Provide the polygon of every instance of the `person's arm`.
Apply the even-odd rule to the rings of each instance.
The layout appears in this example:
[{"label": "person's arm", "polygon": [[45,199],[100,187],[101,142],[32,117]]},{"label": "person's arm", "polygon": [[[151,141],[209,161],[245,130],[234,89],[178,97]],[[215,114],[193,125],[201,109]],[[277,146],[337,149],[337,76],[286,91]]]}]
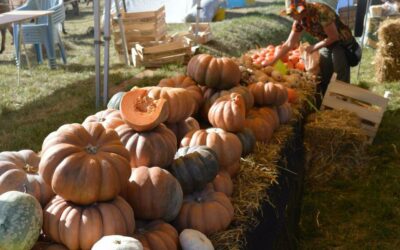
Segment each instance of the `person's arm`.
[{"label": "person's arm", "polygon": [[281,49],[278,53],[278,54],[274,56],[274,58],[269,64],[269,65],[273,65],[274,64],[281,58],[285,55],[291,50],[296,48],[298,45],[300,41],[301,35],[302,32],[298,32],[294,30],[292,30],[288,38],[285,43],[282,44]]},{"label": "person's arm", "polygon": [[324,25],[324,30],[327,36],[327,38],[317,43],[306,48],[307,53],[311,53],[320,49],[328,46],[339,40],[339,35],[338,31],[334,22],[333,22],[329,24],[325,26]]}]

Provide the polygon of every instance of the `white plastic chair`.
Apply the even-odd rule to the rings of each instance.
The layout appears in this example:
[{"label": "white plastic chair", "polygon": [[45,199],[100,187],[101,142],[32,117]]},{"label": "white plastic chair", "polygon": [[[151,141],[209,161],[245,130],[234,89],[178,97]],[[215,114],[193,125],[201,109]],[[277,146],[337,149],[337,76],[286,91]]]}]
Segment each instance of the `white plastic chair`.
[{"label": "white plastic chair", "polygon": [[[43,60],[42,49],[42,43],[45,47],[49,61],[49,65],[52,69],[56,67],[55,50],[55,44],[58,44],[61,52],[61,56],[64,64],[67,64],[65,49],[57,26],[65,20],[65,12],[63,0],[28,0],[27,3],[17,9],[18,10],[53,10],[52,14],[48,16],[39,17],[36,23],[31,23],[22,25],[23,42],[26,44],[34,44],[37,55],[37,59],[40,64]],[[20,58],[18,56],[20,52],[18,30],[18,25],[14,25],[14,45],[17,53],[16,58]],[[19,65],[18,59],[16,59]]]}]

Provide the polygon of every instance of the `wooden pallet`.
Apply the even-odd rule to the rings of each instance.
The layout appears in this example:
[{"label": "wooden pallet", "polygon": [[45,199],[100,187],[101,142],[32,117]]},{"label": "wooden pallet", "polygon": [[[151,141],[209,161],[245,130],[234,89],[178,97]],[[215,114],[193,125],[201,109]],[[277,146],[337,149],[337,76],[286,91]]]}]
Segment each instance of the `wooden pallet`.
[{"label": "wooden pallet", "polygon": [[366,133],[369,139],[369,143],[372,143],[376,135],[384,113],[388,104],[388,99],[373,93],[365,89],[346,83],[336,80],[336,74],[334,74],[328,87],[322,103],[321,110],[326,109],[345,110],[356,113],[361,120],[362,128]]},{"label": "wooden pallet", "polygon": [[[160,41],[164,39],[166,35],[167,29],[165,18],[165,9],[163,5],[161,8],[155,11],[137,12],[128,13],[124,12],[121,13],[121,19],[123,23],[125,35],[128,51],[130,51],[134,47],[136,43],[142,43],[154,41]],[[114,43],[116,50],[121,56],[124,52],[122,45],[121,34],[117,18],[113,17],[112,26],[113,29]]]},{"label": "wooden pallet", "polygon": [[192,44],[192,40],[188,38],[183,36],[173,37],[167,39],[163,41],[143,43],[138,43],[131,50],[132,60],[134,67],[140,66],[144,66],[149,68],[153,68],[160,67],[165,64],[170,63],[185,64],[189,59],[192,54],[191,50]]}]

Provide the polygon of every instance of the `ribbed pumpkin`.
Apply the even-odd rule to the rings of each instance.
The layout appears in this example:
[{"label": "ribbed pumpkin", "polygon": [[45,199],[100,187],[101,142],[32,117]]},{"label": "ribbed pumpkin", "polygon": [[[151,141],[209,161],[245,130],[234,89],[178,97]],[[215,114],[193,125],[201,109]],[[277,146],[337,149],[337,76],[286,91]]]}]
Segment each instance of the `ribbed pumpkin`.
[{"label": "ribbed pumpkin", "polygon": [[211,189],[213,191],[217,192],[221,192],[228,196],[229,197],[232,195],[233,191],[233,183],[231,178],[229,174],[225,171],[220,171],[216,176],[212,182],[208,183],[207,188]]},{"label": "ribbed pumpkin", "polygon": [[276,107],[270,108],[272,107],[262,107],[254,110],[257,112],[273,126],[274,130],[276,130],[280,125],[280,121]]},{"label": "ribbed pumpkin", "polygon": [[214,248],[210,240],[204,234],[199,231],[191,229],[184,229],[179,236],[179,240],[182,248],[184,250],[214,250]]},{"label": "ribbed pumpkin", "polygon": [[42,207],[45,207],[55,194],[54,193],[49,185],[45,183],[41,176],[37,174],[40,158],[36,153],[31,150],[20,150],[22,151],[14,152],[8,151],[0,153],[0,194],[13,190],[16,191],[25,192],[34,196],[38,200]]},{"label": "ribbed pumpkin", "polygon": [[246,106],[246,110],[250,110],[254,105],[254,97],[253,95],[248,88],[248,87],[240,85],[235,87],[234,87],[229,90],[230,93],[236,93],[240,94],[243,98]]},{"label": "ribbed pumpkin", "polygon": [[123,144],[130,153],[130,166],[133,168],[141,166],[159,166],[163,168],[167,167],[172,163],[177,147],[177,142],[176,137],[172,131],[167,128],[164,124],[161,124],[153,130],[146,132],[137,132],[127,125],[123,125],[117,128],[116,131],[120,137],[120,139]]},{"label": "ribbed pumpkin", "polygon": [[58,130],[48,135],[44,141],[42,147],[42,157],[39,166],[39,172],[42,176],[45,182],[51,186],[54,192],[67,200],[77,204],[86,205],[98,201],[107,201],[116,197],[127,184],[131,170],[129,165],[130,155],[121,142],[116,132],[111,129],[106,129],[99,123],[85,123],[84,125],[76,124],[69,124],[61,126]]},{"label": "ribbed pumpkin", "polygon": [[133,208],[135,212],[136,218],[147,220],[162,219],[166,221],[170,221],[174,219],[180,210],[182,203],[183,194],[181,186],[174,176],[173,176],[167,171],[158,167],[139,167],[132,170],[129,184],[123,195],[124,197]]},{"label": "ribbed pumpkin", "polygon": [[241,154],[242,150],[242,146],[240,141],[236,135],[218,128],[211,128],[203,130],[193,131],[189,133],[183,138],[181,142],[181,146],[191,146],[204,145],[209,147],[214,150],[218,157],[218,161],[221,169],[226,170],[231,176],[235,175],[238,169],[236,168],[235,164],[240,161]]},{"label": "ribbed pumpkin", "polygon": [[218,159],[216,154],[211,148],[204,146],[194,146],[192,147],[183,147],[178,150],[175,156],[175,159],[171,166],[168,169],[171,174],[176,177],[180,184],[182,188],[184,194],[189,194],[196,190],[202,190],[206,185],[206,184],[214,179],[219,169]]},{"label": "ribbed pumpkin", "polygon": [[202,104],[203,102],[203,98],[201,89],[199,87],[193,79],[187,76],[183,75],[177,75],[177,76],[170,78],[161,79],[158,85],[160,87],[165,87],[182,88],[188,90],[192,97],[196,102],[196,107],[194,113],[196,113]]},{"label": "ribbed pumpkin", "polygon": [[167,120],[169,115],[169,107],[166,99],[162,98],[156,100],[148,96],[147,97],[148,91],[143,89],[133,89],[125,94],[121,99],[120,108],[121,116],[124,121],[132,128],[136,131],[141,132],[145,131],[149,131],[153,129],[163,122]]},{"label": "ribbed pumpkin", "polygon": [[276,84],[271,82],[265,83],[261,82],[257,82],[250,85],[248,87],[251,93],[253,94],[254,98],[256,104],[260,106],[271,105],[278,106],[284,104],[288,99],[288,95],[286,87],[280,84]]},{"label": "ribbed pumpkin", "polygon": [[148,87],[142,88],[148,91],[148,96],[152,98],[157,100],[162,98],[166,99],[169,109],[169,113],[168,118],[166,122],[171,123],[175,123],[184,120],[189,117],[194,113],[197,104],[195,99],[194,99],[189,91],[185,89],[168,87],[160,87],[154,86],[152,87]]},{"label": "ribbed pumpkin", "polygon": [[112,96],[107,105],[107,108],[110,109],[114,109],[119,110],[120,104],[122,97],[126,92],[118,92]]},{"label": "ribbed pumpkin", "polygon": [[286,103],[282,105],[277,107],[277,111],[279,118],[281,124],[285,124],[289,122],[292,117],[293,113],[292,107],[291,107],[290,103]]},{"label": "ribbed pumpkin", "polygon": [[240,131],[237,133],[236,134],[241,142],[242,144],[242,156],[247,156],[247,155],[252,153],[254,150],[256,143],[256,138],[252,130],[248,128],[244,128],[244,129]]},{"label": "ribbed pumpkin", "polygon": [[42,209],[38,201],[31,195],[16,191],[10,191],[0,195],[0,250],[28,250],[32,248],[39,236],[43,222]]},{"label": "ribbed pumpkin", "polygon": [[269,141],[272,137],[274,130],[274,126],[273,122],[269,122],[258,112],[254,110],[250,110],[246,118],[245,125],[245,127],[251,130],[256,138],[257,141],[264,142],[269,142]]},{"label": "ribbed pumpkin", "polygon": [[231,94],[223,96],[217,99],[211,107],[208,114],[208,119],[211,124],[215,127],[221,128],[229,132],[237,132],[243,129],[246,115],[246,109],[243,97],[239,94],[235,93],[231,93]]},{"label": "ribbed pumpkin", "polygon": [[212,190],[206,190],[188,195],[184,197],[183,204],[178,216],[174,222],[179,232],[185,229],[194,229],[208,235],[224,230],[228,227],[232,220],[234,215],[234,209],[228,197],[224,193],[211,191]]},{"label": "ribbed pumpkin", "polygon": [[180,145],[180,143],[183,137],[188,133],[192,131],[199,130],[200,128],[200,126],[198,122],[195,118],[191,117],[189,117],[183,121],[175,123],[166,123],[165,125],[174,133],[177,138],[177,144]]},{"label": "ribbed pumpkin", "polygon": [[137,226],[136,231],[133,237],[139,240],[142,244],[145,250],[179,250],[179,237],[178,233],[175,228],[171,225],[161,220],[154,220],[149,222],[141,221],[137,221]]},{"label": "ribbed pumpkin", "polygon": [[83,124],[92,122],[101,123],[105,128],[110,129],[115,129],[119,126],[123,125],[125,123],[122,118],[119,110],[111,109],[108,109],[97,112],[96,114],[89,116],[84,120]]},{"label": "ribbed pumpkin", "polygon": [[119,196],[112,200],[107,202],[97,202],[87,206],[79,206],[65,200],[57,195],[48,205],[45,209],[43,215],[44,216],[43,231],[50,239],[56,242],[61,243],[71,249],[91,249],[92,246],[105,235],[123,235],[128,236],[134,234],[135,225],[134,212],[127,202]]},{"label": "ribbed pumpkin", "polygon": [[99,241],[98,241],[94,244],[91,250],[143,250],[143,247],[140,241],[134,238],[125,236],[117,235],[110,235],[102,237]]},{"label": "ribbed pumpkin", "polygon": [[229,89],[239,84],[240,80],[241,74],[239,67],[235,63],[234,61],[229,58],[224,57],[222,58],[214,58],[213,56],[206,54],[200,54],[191,58],[188,64],[187,69],[187,75],[191,77],[194,81],[201,85],[204,85],[212,88],[219,89]]}]

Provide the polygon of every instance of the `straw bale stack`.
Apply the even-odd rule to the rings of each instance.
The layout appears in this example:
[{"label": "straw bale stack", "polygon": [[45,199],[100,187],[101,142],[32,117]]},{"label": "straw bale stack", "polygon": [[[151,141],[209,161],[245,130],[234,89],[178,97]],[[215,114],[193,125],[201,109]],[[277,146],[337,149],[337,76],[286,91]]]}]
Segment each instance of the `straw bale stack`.
[{"label": "straw bale stack", "polygon": [[376,74],[378,81],[396,81],[400,80],[400,38],[400,17],[395,19],[390,19],[383,22],[380,27],[378,33],[379,41],[378,45],[378,49],[375,60]]},{"label": "straw bale stack", "polygon": [[310,187],[316,187],[328,181],[337,176],[345,178],[350,178],[356,174],[361,173],[365,164],[366,157],[365,150],[367,142],[367,137],[361,128],[361,122],[356,114],[341,110],[326,110],[310,115],[305,126],[305,133],[304,140],[306,151],[307,170],[306,175],[306,179]]}]

